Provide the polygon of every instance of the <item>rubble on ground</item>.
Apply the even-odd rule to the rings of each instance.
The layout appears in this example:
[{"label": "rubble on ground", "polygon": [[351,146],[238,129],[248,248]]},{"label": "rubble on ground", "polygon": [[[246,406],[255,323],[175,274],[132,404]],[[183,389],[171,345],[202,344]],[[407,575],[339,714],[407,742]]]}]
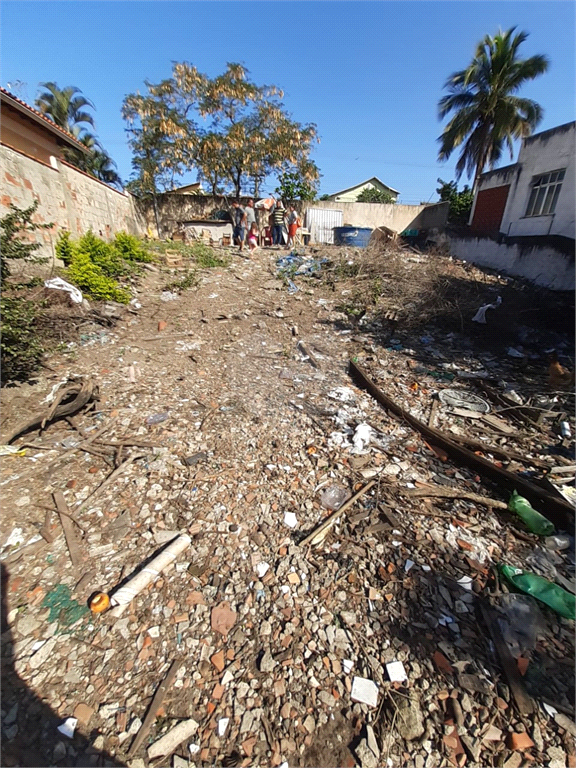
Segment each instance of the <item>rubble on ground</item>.
[{"label": "rubble on ground", "polygon": [[[314,267],[277,276],[277,252],[262,249],[251,262],[235,255],[230,267],[204,270],[197,289],[165,297],[165,273],[148,271],[137,296],[140,307],[55,358],[37,383],[4,391],[3,437],[36,412],[48,415],[60,389],[79,379],[92,382],[100,395],[79,411],[13,440],[26,453],[3,456],[0,476],[5,510],[0,530],[1,557],[8,574],[3,649],[4,674],[12,668],[26,686],[3,689],[2,730],[6,765],[17,765],[17,751],[34,748],[53,765],[151,765],[158,755],[171,765],[374,766],[576,766],[574,739],[574,623],[529,596],[516,594],[496,568],[502,563],[536,573],[574,591],[574,529],[546,537],[535,535],[507,508],[509,491],[456,461],[407,423],[389,413],[350,376],[350,359],[361,365],[379,389],[418,420],[561,499],[574,499],[574,411],[567,391],[549,389],[547,348],[554,346],[567,366],[573,341],[559,330],[513,323],[505,309],[513,282],[446,259],[447,274],[467,275],[478,295],[451,329],[443,318],[415,334],[413,318],[402,324],[402,308],[375,302],[360,316],[343,310],[361,279],[362,254],[348,249],[306,249]],[[89,611],[90,596],[115,591],[182,533],[192,540],[123,610]],[[346,510],[312,545],[302,543],[345,503]],[[486,325],[471,322],[476,310],[497,297],[504,300],[486,315]],[[130,751],[161,685],[157,698],[140,746]],[[48,707],[69,730],[60,733],[41,708]],[[500,634],[513,660],[512,670],[497,650]],[[335,252],[350,270],[329,271]],[[418,267],[425,256],[403,251],[408,264]],[[60,491],[65,502],[57,509],[52,496]]]}]

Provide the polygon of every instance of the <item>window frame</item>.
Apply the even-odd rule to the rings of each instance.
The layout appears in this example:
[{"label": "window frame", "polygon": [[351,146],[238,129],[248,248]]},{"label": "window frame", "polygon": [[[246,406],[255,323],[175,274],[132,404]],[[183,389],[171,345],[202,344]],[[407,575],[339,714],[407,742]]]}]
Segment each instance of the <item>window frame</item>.
[{"label": "window frame", "polygon": [[525,212],[524,217],[529,218],[554,214],[556,206],[565,176],[566,168],[562,168],[536,175],[532,179],[530,186],[529,197]]}]

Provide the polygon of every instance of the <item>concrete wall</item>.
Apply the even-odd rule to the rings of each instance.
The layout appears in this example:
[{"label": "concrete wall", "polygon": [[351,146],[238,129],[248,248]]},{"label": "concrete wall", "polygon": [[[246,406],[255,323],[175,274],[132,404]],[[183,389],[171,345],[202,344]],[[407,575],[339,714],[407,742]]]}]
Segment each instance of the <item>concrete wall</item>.
[{"label": "concrete wall", "polygon": [[[343,211],[343,224],[357,227],[366,227],[374,229],[380,226],[385,226],[398,232],[408,229],[430,229],[441,230],[445,227],[449,204],[443,203],[432,205],[409,205],[362,203],[337,203],[330,201],[316,201],[312,203],[296,201],[295,206],[303,219],[308,207]],[[227,210],[230,206],[232,198],[205,196],[194,196],[183,194],[170,193],[157,196],[160,223],[164,236],[170,236],[182,222],[214,218],[215,213],[220,210]],[[138,204],[147,225],[156,230],[152,203],[148,201]],[[245,204],[249,197],[240,198],[241,204]],[[263,211],[261,221],[264,221]]]},{"label": "concrete wall", "polygon": [[[519,155],[516,172],[512,182],[500,229],[502,233],[512,237],[527,236],[557,235],[575,239],[575,206],[576,200],[575,179],[576,123],[572,122],[535,135],[524,140]],[[554,214],[541,216],[525,217],[533,179],[536,175],[566,168],[565,176]]]},{"label": "concrete wall", "polygon": [[380,204],[370,203],[339,203],[328,201],[316,201],[312,207],[333,210],[342,210],[344,226],[364,227],[375,229],[380,226],[384,226],[399,233],[407,229],[442,229],[445,225],[448,211],[449,203],[441,203],[429,206],[421,205]]},{"label": "concrete wall", "polygon": [[136,209],[134,198],[127,193],[119,192],[60,160],[54,161],[55,167],[48,166],[6,146],[0,146],[0,164],[2,168],[0,190],[0,217],[7,213],[10,202],[21,208],[27,207],[38,198],[39,204],[35,219],[39,223],[54,222],[51,230],[41,230],[36,234],[38,242],[42,243],[42,249],[36,253],[40,256],[52,258],[59,231],[69,230],[74,238],[92,229],[95,234],[107,239],[120,230],[139,235],[146,234],[146,223]]},{"label": "concrete wall", "polygon": [[[214,219],[217,211],[227,211],[231,209],[232,196],[228,198],[221,196],[180,194],[175,192],[158,195],[157,202],[162,237],[169,237],[185,222]],[[152,200],[138,202],[138,207],[148,227],[156,233],[156,225]],[[244,206],[250,197],[242,197],[239,202]],[[261,211],[259,222],[264,222],[265,212]]]},{"label": "concrete wall", "polygon": [[531,245],[527,242],[521,243],[501,243],[489,238],[465,237],[467,238],[450,238],[450,252],[452,256],[478,265],[492,268],[509,275],[527,279],[538,285],[555,290],[575,290],[574,254],[564,253],[547,244]]}]

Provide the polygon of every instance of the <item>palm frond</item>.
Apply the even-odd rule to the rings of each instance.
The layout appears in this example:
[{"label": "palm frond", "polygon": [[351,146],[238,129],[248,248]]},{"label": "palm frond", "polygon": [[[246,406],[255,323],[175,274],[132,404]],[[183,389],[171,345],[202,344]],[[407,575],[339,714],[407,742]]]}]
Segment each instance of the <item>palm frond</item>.
[{"label": "palm frond", "polygon": [[453,73],[446,81],[444,88],[449,92],[438,101],[438,113],[441,120],[454,113],[438,140],[440,144],[439,160],[447,160],[455,149],[462,148],[456,166],[457,177],[464,173],[478,175],[487,165],[494,166],[500,160],[505,149],[512,151],[513,140],[529,136],[542,118],[543,110],[535,101],[520,98],[515,95],[522,85],[544,73],[548,69],[549,61],[546,56],[538,55],[522,60],[518,55],[520,46],[527,38],[527,32],[516,32],[516,26],[505,31],[499,30],[495,36],[486,35],[477,45],[473,59],[467,68]]}]

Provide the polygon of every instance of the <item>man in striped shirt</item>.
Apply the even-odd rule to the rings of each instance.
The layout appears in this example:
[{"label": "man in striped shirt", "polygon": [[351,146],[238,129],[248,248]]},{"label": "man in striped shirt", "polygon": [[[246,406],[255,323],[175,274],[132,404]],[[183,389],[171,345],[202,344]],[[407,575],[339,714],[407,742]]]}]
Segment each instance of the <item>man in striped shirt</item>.
[{"label": "man in striped shirt", "polygon": [[273,245],[280,246],[284,242],[283,230],[286,212],[281,199],[279,199],[276,203],[273,213]]}]

